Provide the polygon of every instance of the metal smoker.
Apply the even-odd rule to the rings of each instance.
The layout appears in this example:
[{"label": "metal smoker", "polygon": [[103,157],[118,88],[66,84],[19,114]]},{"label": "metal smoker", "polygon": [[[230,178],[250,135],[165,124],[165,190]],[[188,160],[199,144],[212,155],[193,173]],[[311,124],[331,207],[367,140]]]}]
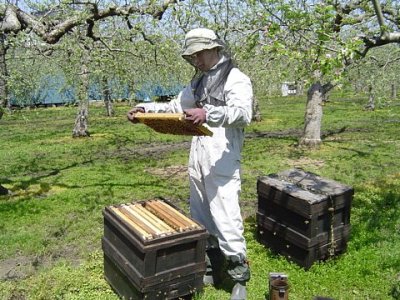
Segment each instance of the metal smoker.
[{"label": "metal smoker", "polygon": [[273,273],[269,273],[269,300],[288,300],[288,292],[289,286],[288,281],[288,277],[285,273],[281,273],[271,272]]}]

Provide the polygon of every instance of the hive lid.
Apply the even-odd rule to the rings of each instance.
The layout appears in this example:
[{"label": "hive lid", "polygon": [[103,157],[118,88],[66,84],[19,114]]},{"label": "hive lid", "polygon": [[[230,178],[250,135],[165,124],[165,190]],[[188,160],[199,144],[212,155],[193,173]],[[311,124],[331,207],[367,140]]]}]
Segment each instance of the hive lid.
[{"label": "hive lid", "polygon": [[[289,169],[291,170],[286,170],[279,173],[260,177],[258,183],[274,186],[290,194],[306,200],[311,203],[316,203],[324,200],[328,197],[341,195],[346,193],[353,194],[353,188],[333,180],[324,178],[310,172],[307,172],[300,169]],[[258,190],[262,189],[262,186],[258,185]]]},{"label": "hive lid", "polygon": [[313,193],[332,196],[344,194],[346,192],[352,190],[352,187],[346,185],[331,179],[324,178],[313,173],[309,172],[299,169],[290,169],[277,174],[279,178],[286,179],[297,186],[302,188]]},{"label": "hive lid", "polygon": [[185,114],[181,113],[141,113],[139,112],[135,114],[135,118],[141,123],[146,125],[156,131],[160,133],[179,135],[204,136],[212,136],[213,134],[209,129],[202,125],[195,125],[191,122],[185,119]]}]

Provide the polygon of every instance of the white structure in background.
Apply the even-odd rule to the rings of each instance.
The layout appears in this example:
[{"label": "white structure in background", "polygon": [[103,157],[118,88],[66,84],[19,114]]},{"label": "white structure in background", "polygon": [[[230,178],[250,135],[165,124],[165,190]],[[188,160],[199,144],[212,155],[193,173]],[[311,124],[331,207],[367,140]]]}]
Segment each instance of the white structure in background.
[{"label": "white structure in background", "polygon": [[289,95],[296,95],[297,91],[296,85],[295,82],[283,82],[281,88],[281,92],[283,97],[285,97]]}]

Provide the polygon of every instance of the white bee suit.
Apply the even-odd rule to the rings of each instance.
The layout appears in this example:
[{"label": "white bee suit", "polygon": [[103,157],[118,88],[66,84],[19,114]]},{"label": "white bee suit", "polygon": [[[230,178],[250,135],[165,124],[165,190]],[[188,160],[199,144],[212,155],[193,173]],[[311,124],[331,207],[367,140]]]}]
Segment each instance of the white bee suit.
[{"label": "white bee suit", "polygon": [[[206,112],[206,126],[213,132],[213,136],[194,136],[192,141],[188,167],[190,183],[190,208],[192,217],[204,225],[211,235],[215,237],[223,254],[232,261],[243,261],[246,257],[246,244],[243,235],[243,221],[241,215],[239,203],[239,197],[241,189],[241,176],[240,166],[241,154],[244,138],[244,127],[251,123],[252,113],[253,90],[250,79],[237,68],[233,68],[228,75],[223,91],[226,105],[222,106],[214,106],[206,103],[203,107]],[[191,85],[188,85],[176,98],[167,103],[149,103],[137,105],[144,108],[146,112],[182,112],[186,109],[197,108]],[[218,64],[205,74],[205,79],[215,76],[217,66],[225,58],[222,58]]]}]

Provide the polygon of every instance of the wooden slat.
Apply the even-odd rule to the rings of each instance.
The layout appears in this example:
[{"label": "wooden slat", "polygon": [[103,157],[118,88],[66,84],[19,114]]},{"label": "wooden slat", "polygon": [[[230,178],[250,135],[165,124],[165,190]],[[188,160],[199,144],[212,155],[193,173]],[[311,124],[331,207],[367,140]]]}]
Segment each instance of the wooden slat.
[{"label": "wooden slat", "polygon": [[156,201],[156,205],[165,212],[169,215],[175,220],[179,221],[183,226],[185,229],[189,229],[191,228],[191,224],[187,222],[184,218],[181,217],[184,216],[172,207],[164,202],[165,201],[157,200]]},{"label": "wooden slat", "polygon": [[156,202],[159,207],[161,208],[167,213],[173,217],[173,219],[179,220],[179,222],[183,224],[186,228],[193,228],[198,226],[194,223],[194,222],[190,220],[185,216],[174,208],[162,201],[157,200]]},{"label": "wooden slat", "polygon": [[188,228],[187,227],[187,226],[181,222],[174,216],[167,212],[164,207],[160,206],[158,202],[156,201],[147,201],[146,205],[152,212],[161,218],[165,222],[174,228],[178,231],[181,232]]},{"label": "wooden slat", "polygon": [[140,204],[133,204],[129,205],[129,208],[138,213],[156,228],[161,232],[165,233],[165,229],[162,225],[149,215],[148,211],[144,209],[143,208]]},{"label": "wooden slat", "polygon": [[180,212],[163,201],[158,201],[158,203],[159,203],[163,206],[169,211],[173,214],[175,215],[189,227],[192,228],[199,228],[199,225],[197,224],[192,220]]},{"label": "wooden slat", "polygon": [[188,228],[187,227],[185,223],[178,217],[165,207],[166,206],[161,205],[160,201],[156,200],[152,202],[152,203],[158,210],[163,212],[164,214],[168,216],[167,222],[171,221],[176,223],[178,226],[184,230]]},{"label": "wooden slat", "polygon": [[135,204],[134,206],[138,209],[154,224],[158,225],[158,226],[164,233],[169,234],[170,234],[176,231],[175,230],[162,220],[148,210],[140,204]]},{"label": "wooden slat", "polygon": [[152,222],[139,210],[137,208],[135,205],[126,205],[126,204],[122,206],[128,211],[136,218],[145,224],[155,232],[152,234],[158,235],[162,234],[162,229],[161,229]]},{"label": "wooden slat", "polygon": [[127,205],[123,205],[120,207],[133,217],[135,218],[136,222],[137,222],[150,233],[154,236],[153,237],[159,236],[163,234],[162,231],[155,226],[144,217],[141,212],[135,209],[134,207],[132,208]]},{"label": "wooden slat", "polygon": [[132,220],[122,212],[116,207],[110,207],[111,210],[121,219],[127,224],[135,231],[136,231],[143,240],[150,239],[152,238],[152,235],[145,231],[142,227]]},{"label": "wooden slat", "polygon": [[138,112],[135,114],[135,118],[136,118],[139,120],[164,120],[162,119],[169,120],[178,120],[180,121],[185,119],[185,114],[183,113],[144,113]]},{"label": "wooden slat", "polygon": [[141,228],[148,234],[149,234],[153,239],[155,235],[156,237],[156,233],[151,227],[147,226],[147,224],[143,222],[138,218],[136,213],[134,211],[133,213],[122,206],[120,206],[119,209],[123,214],[129,218],[132,222],[136,224]]}]

